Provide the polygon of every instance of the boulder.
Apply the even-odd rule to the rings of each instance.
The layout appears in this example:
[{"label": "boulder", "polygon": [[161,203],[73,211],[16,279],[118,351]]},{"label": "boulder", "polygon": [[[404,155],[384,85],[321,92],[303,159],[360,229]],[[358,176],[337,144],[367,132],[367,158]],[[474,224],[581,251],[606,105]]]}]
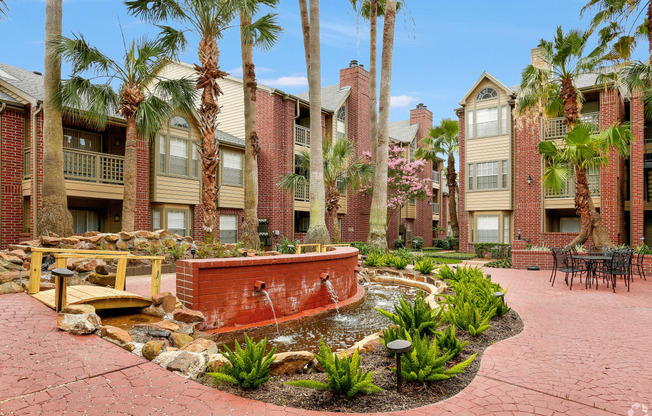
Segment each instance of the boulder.
[{"label": "boulder", "polygon": [[145,307],[140,310],[140,313],[147,315],[153,316],[157,316],[163,318],[166,314],[166,312],[161,308],[163,307],[159,305],[157,306],[152,304],[152,305]]},{"label": "boulder", "polygon": [[164,351],[166,345],[165,341],[153,340],[153,341],[146,342],[142,349],[142,353],[143,357],[150,361],[157,357],[160,353]]},{"label": "boulder", "polygon": [[17,293],[22,292],[23,290],[21,286],[17,283],[13,282],[9,282],[1,284],[0,285],[0,295],[4,294]]},{"label": "boulder", "polygon": [[19,246],[40,247],[40,240],[38,239],[34,240],[30,240],[21,242],[20,241]]},{"label": "boulder", "polygon": [[107,275],[110,273],[107,269],[105,264],[101,263],[103,264],[98,264],[98,265],[95,270],[95,272],[101,275]]},{"label": "boulder", "polygon": [[152,325],[159,327],[159,328],[173,332],[177,331],[179,329],[179,325],[173,322],[167,320],[163,320],[163,321],[152,323]]},{"label": "boulder", "polygon": [[172,346],[176,348],[182,348],[187,345],[194,341],[193,337],[192,336],[174,332],[170,335],[169,340]]},{"label": "boulder", "polygon": [[159,306],[167,313],[171,313],[175,310],[177,302],[177,298],[169,292],[166,292],[152,296],[152,300],[153,304]]},{"label": "boulder", "polygon": [[86,237],[91,237],[100,235],[100,232],[98,231],[87,231],[89,232],[85,232],[84,235]]},{"label": "boulder", "polygon": [[86,241],[93,244],[99,244],[104,237],[101,235],[96,235],[94,236],[86,237],[87,240]]},{"label": "boulder", "polygon": [[67,260],[67,265],[66,267],[70,270],[75,270],[85,262],[89,259],[73,258],[72,258]]},{"label": "boulder", "polygon": [[199,354],[186,351],[175,351],[176,357],[167,365],[167,369],[183,376],[189,379],[196,379],[203,373],[206,367],[206,359],[203,354]]},{"label": "boulder", "polygon": [[264,254],[271,256],[277,256],[283,254],[277,251],[275,251],[271,250],[273,251],[268,251]]},{"label": "boulder", "polygon": [[135,236],[136,235],[132,232],[128,232],[122,231],[119,233],[119,237],[124,241],[128,241],[134,238]]},{"label": "boulder", "polygon": [[120,236],[116,234],[108,234],[104,236],[105,241],[109,242],[110,243],[114,243],[120,239]]},{"label": "boulder", "polygon": [[312,362],[314,358],[314,354],[306,351],[299,351],[297,352],[290,352],[275,354],[274,359],[270,366],[270,375],[290,375],[303,372],[305,367]]},{"label": "boulder", "polygon": [[31,246],[26,245],[14,244],[10,244],[7,246],[9,250],[21,250],[27,253],[31,252]]},{"label": "boulder", "polygon": [[67,331],[74,335],[86,335],[95,332],[101,325],[101,319],[96,313],[78,314],[74,314],[58,313],[57,326],[60,330]]},{"label": "boulder", "polygon": [[136,230],[135,235],[137,238],[142,238],[153,239],[157,236],[152,232],[148,231],[144,231],[140,230],[142,231],[137,231]]},{"label": "boulder", "polygon": [[76,267],[75,271],[82,273],[94,271],[98,265],[98,260],[94,259],[87,261]]},{"label": "boulder", "polygon": [[176,246],[176,242],[175,240],[170,238],[165,238],[167,239],[162,240],[162,244],[167,248],[171,248]]},{"label": "boulder", "polygon": [[182,236],[178,234],[174,234],[172,237],[173,239],[178,240],[178,241],[183,239],[183,237]]},{"label": "boulder", "polygon": [[76,244],[80,242],[80,239],[76,237],[66,237],[61,239],[61,244],[71,245],[71,246]]},{"label": "boulder", "polygon": [[40,236],[40,241],[43,246],[47,246],[52,247],[59,245],[61,242],[61,238],[57,237],[45,236]]},{"label": "boulder", "polygon": [[17,256],[13,255],[9,253],[0,252],[0,259],[5,260],[14,264],[21,265],[23,264],[23,260]]},{"label": "boulder", "polygon": [[96,311],[94,306],[86,304],[73,304],[71,305],[67,305],[63,307],[61,312],[67,314],[94,314]]},{"label": "boulder", "polygon": [[96,272],[92,272],[86,279],[87,281],[96,285],[103,286],[115,286],[116,280],[116,274],[111,273],[106,275],[100,274]]},{"label": "boulder", "polygon": [[136,241],[135,246],[137,249],[142,250],[146,250],[150,248],[151,246],[150,241],[148,240],[139,240],[141,241]]},{"label": "boulder", "polygon": [[193,239],[192,236],[186,236],[182,239],[185,241],[189,243],[193,243]]},{"label": "boulder", "polygon": [[117,242],[116,245],[117,250],[122,251],[128,251],[129,244],[125,242],[119,241],[121,242]]},{"label": "boulder", "polygon": [[172,235],[170,231],[166,229],[161,229],[154,232],[158,237],[160,239],[166,238],[171,236]]},{"label": "boulder", "polygon": [[218,353],[210,356],[208,360],[207,367],[207,372],[217,372],[219,368],[223,367],[230,364],[227,358],[222,355]]},{"label": "boulder", "polygon": [[174,319],[181,322],[188,323],[200,323],[205,321],[205,318],[202,312],[188,309],[175,309],[173,312]]},{"label": "boulder", "polygon": [[228,243],[229,244],[224,244],[224,249],[227,251],[231,251],[235,249],[236,249],[237,245],[236,244]]},{"label": "boulder", "polygon": [[164,329],[152,324],[137,324],[132,327],[130,334],[132,335],[148,337],[155,337],[166,338],[170,336],[171,331]]},{"label": "boulder", "polygon": [[122,348],[130,352],[132,352],[136,349],[136,345],[133,343],[129,343],[122,345]]},{"label": "boulder", "polygon": [[[21,273],[18,271],[13,271],[9,272],[6,272],[0,273],[0,284],[13,281],[14,280],[18,280],[20,277]],[[28,279],[29,274],[24,274],[24,276],[23,277]]]},{"label": "boulder", "polygon": [[[39,284],[39,290],[42,291],[48,290],[55,289],[55,284],[51,282],[40,281]],[[22,283],[23,290],[28,291],[29,289],[29,281],[24,279]]]},{"label": "boulder", "polygon": [[25,260],[27,257],[27,255],[25,251],[21,249],[16,249],[9,251],[8,254],[20,258],[21,260]]},{"label": "boulder", "polygon": [[10,260],[8,260],[0,258],[0,272],[17,271],[23,270],[22,261],[19,262],[22,264],[17,264]]},{"label": "boulder", "polygon": [[181,350],[190,352],[199,353],[204,353],[209,356],[219,353],[218,352],[217,344],[213,341],[203,338],[198,338],[181,348]]},{"label": "boulder", "polygon": [[120,328],[112,326],[107,325],[101,327],[101,337],[115,342],[121,345],[131,343],[132,339],[128,332]]}]

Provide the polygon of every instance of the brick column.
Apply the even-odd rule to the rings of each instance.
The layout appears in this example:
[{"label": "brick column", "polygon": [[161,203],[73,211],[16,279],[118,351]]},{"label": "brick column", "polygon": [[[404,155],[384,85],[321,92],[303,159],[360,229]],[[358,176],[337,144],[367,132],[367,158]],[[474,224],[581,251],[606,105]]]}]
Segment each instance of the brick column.
[{"label": "brick column", "polygon": [[458,215],[459,235],[459,252],[470,252],[473,250],[469,248],[469,216],[465,209],[466,172],[465,169],[465,141],[465,115],[464,111],[461,111],[457,114],[459,119],[459,140],[460,144],[459,157],[458,188],[459,193],[457,215]]},{"label": "brick column", "polygon": [[204,236],[203,225],[203,206],[200,204],[193,206],[193,239],[196,241],[203,241]]},{"label": "brick column", "polygon": [[18,243],[23,224],[23,201],[21,185],[23,174],[23,152],[25,137],[25,112],[7,108],[0,116],[0,155],[1,159],[0,210],[0,238],[0,247],[4,249],[9,244]]},{"label": "brick column", "polygon": [[644,155],[645,151],[644,136],[645,119],[644,114],[644,104],[642,100],[642,95],[640,91],[637,91],[632,94],[631,103],[631,129],[634,136],[635,140],[631,147],[630,162],[630,207],[631,211],[630,224],[631,229],[630,234],[630,245],[637,246],[642,243],[644,235],[644,192],[645,188],[644,165]]},{"label": "brick column", "polygon": [[[432,246],[432,228],[433,224],[432,215],[432,198],[427,198],[426,200],[416,201],[416,217],[414,223],[414,229],[412,233],[413,236],[420,236],[424,238],[424,246],[428,247]],[[419,104],[416,109],[410,110],[410,124],[419,126],[416,137],[417,147],[423,147],[422,141],[428,134],[433,125],[433,114],[424,104]],[[427,183],[432,190],[432,174],[433,166],[432,162],[428,161],[419,175],[422,183]]]},{"label": "brick column", "polygon": [[136,187],[136,199],[135,230],[151,230],[151,215],[149,195],[149,139],[139,137],[137,145],[137,157],[138,165]]},{"label": "brick column", "polygon": [[[540,124],[537,116],[525,117],[519,122],[515,131],[514,174],[515,178],[514,185],[515,200],[514,207],[514,228],[513,233],[514,239],[518,238],[518,231],[521,230],[521,237],[528,240],[533,246],[541,243],[542,223],[542,208],[543,204],[541,179],[542,175],[541,157],[538,151],[538,144],[540,140]],[[532,179],[531,184],[527,184],[530,177]]]}]

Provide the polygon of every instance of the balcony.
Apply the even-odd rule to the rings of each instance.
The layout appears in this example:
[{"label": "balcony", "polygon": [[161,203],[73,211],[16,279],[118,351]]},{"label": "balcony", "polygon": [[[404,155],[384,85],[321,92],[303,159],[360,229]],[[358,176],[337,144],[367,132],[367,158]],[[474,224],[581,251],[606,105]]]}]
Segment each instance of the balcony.
[{"label": "balcony", "polygon": [[[564,137],[567,133],[567,127],[564,121],[564,117],[559,117],[546,120],[543,121],[543,140],[552,140]],[[599,131],[599,112],[593,112],[591,113],[581,114],[581,119],[582,123],[589,123],[595,126],[595,131]]]},{"label": "balcony", "polygon": [[[566,180],[563,188],[559,191],[555,191],[548,188],[544,188],[544,195],[546,199],[553,199],[574,198],[576,194],[576,184],[575,175],[573,174]],[[600,175],[599,170],[588,173],[589,189],[592,197],[600,197]]]},{"label": "balcony", "polygon": [[[71,149],[64,149],[64,179],[82,182],[106,184],[119,185],[124,185],[123,175],[124,171],[124,156]],[[31,177],[31,165],[30,161],[31,153],[31,149],[24,150],[24,170],[23,174],[25,179]]]},{"label": "balcony", "polygon": [[294,197],[295,201],[309,202],[310,187],[309,183],[304,183],[306,184],[299,184],[295,187],[294,192]]},{"label": "balcony", "polygon": [[438,203],[433,203],[432,206],[432,214],[435,215],[439,215],[440,213],[440,204]]},{"label": "balcony", "polygon": [[435,188],[439,189],[440,187],[440,179],[441,177],[440,172],[432,170],[432,176],[433,188]]},{"label": "balcony", "polygon": [[296,145],[308,148],[310,147],[310,129],[299,125],[295,124],[295,128],[294,139],[295,145]]}]

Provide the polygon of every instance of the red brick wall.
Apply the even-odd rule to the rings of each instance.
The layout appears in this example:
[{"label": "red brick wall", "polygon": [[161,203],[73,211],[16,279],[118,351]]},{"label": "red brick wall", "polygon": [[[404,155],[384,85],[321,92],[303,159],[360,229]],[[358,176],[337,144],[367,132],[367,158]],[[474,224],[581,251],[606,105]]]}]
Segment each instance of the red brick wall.
[{"label": "red brick wall", "polygon": [[176,294],[180,301],[189,308],[203,312],[208,320],[202,329],[214,329],[248,324],[273,319],[273,313],[263,294],[254,290],[255,281],[264,281],[278,318],[292,315],[333,304],[325,285],[320,279],[320,273],[328,273],[332,284],[338,293],[340,302],[352,297],[357,293],[357,280],[354,273],[354,268],[357,264],[358,250],[350,248],[342,248],[330,252],[315,254],[270,256],[262,257],[200,260],[182,260],[177,262],[177,281]]},{"label": "red brick wall", "polygon": [[[433,224],[431,198],[427,198],[421,201],[416,200],[416,216],[413,227],[413,236],[420,236],[424,238],[424,246],[428,247],[432,246],[432,228]],[[426,108],[419,108],[410,110],[410,123],[419,125],[416,138],[418,147],[423,147],[422,139],[428,135],[433,125],[433,115],[431,111]],[[432,187],[432,162],[427,162],[425,166],[419,175],[421,181],[429,184],[428,186]]]},{"label": "red brick wall", "polygon": [[9,244],[17,243],[23,228],[23,200],[21,187],[23,172],[23,152],[25,137],[25,112],[7,108],[0,116],[0,145],[1,169],[0,224],[0,247],[4,249]]},{"label": "red brick wall", "polygon": [[137,155],[138,165],[136,185],[136,204],[135,223],[134,225],[136,230],[147,230],[151,229],[151,214],[149,194],[149,176],[150,172],[149,165],[150,154],[149,149],[149,138],[138,138],[137,145]]},{"label": "red brick wall", "polygon": [[203,219],[203,206],[201,204],[192,206],[193,214],[193,239],[196,241],[202,241],[204,237],[203,224],[204,226]]},{"label": "red brick wall", "polygon": [[553,263],[552,255],[550,251],[517,250],[512,250],[512,268],[517,269],[525,269],[530,266],[539,266],[540,269],[544,270],[548,270],[552,269]]},{"label": "red brick wall", "polygon": [[644,156],[645,150],[644,137],[645,133],[644,107],[641,91],[636,91],[633,95],[631,101],[631,129],[636,141],[631,145],[630,164],[630,170],[631,174],[630,179],[631,193],[630,197],[631,205],[631,225],[630,245],[635,246],[640,245],[644,236],[644,194],[645,190],[644,177]]},{"label": "red brick wall", "polygon": [[469,216],[465,206],[465,191],[467,186],[466,179],[465,162],[466,164],[465,151],[465,144],[466,140],[465,135],[465,114],[463,110],[458,113],[459,123],[459,139],[460,143],[459,160],[460,158],[458,177],[458,190],[459,194],[457,216],[458,214],[459,236],[459,251],[471,253],[474,252],[473,245],[469,244]]}]

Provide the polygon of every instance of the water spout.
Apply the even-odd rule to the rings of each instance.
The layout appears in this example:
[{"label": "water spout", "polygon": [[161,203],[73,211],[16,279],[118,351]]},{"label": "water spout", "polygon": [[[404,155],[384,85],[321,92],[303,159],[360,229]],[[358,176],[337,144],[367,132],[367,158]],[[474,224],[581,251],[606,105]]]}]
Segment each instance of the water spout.
[{"label": "water spout", "polygon": [[338,316],[340,314],[339,310],[338,301],[339,299],[338,294],[336,290],[329,279],[327,278],[326,280],[322,279],[326,286],[328,292],[331,299],[335,305]]},{"label": "water spout", "polygon": [[254,288],[256,292],[264,291],[266,288],[266,283],[262,281],[256,281],[254,284]]},{"label": "water spout", "polygon": [[328,281],[330,277],[328,273],[321,273],[320,275],[320,279],[324,282]]},{"label": "water spout", "polygon": [[262,292],[265,296],[270,305],[273,315],[276,326],[277,334],[281,335],[280,334],[278,323],[273,304],[268,292],[264,289],[265,285],[263,282],[255,282],[258,284],[258,283],[262,283],[262,286],[258,291]]}]

